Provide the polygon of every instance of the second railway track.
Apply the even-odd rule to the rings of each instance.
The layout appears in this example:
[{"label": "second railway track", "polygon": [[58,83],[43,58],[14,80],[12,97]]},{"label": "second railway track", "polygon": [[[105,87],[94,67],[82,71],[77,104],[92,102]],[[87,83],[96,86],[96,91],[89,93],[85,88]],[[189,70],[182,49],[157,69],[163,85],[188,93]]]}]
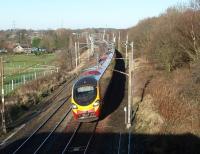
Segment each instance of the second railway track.
[{"label": "second railway track", "polygon": [[[18,153],[36,153],[42,148],[45,143],[50,137],[54,132],[61,124],[70,112],[71,110],[70,104],[66,102],[70,99],[70,94],[69,96],[64,99],[65,100],[60,100],[53,105],[53,108],[55,108],[49,116],[42,122],[41,123],[20,145],[12,152],[13,154]],[[67,87],[72,82],[74,78],[72,78],[59,89],[57,93],[50,98],[47,102],[54,102],[59,96]],[[38,133],[43,135],[39,135],[41,137],[38,137]],[[47,109],[43,109],[44,112]]]},{"label": "second railway track", "polygon": [[[45,126],[49,123],[50,119],[54,117],[57,111],[58,113],[62,107],[66,108],[65,103],[66,104],[68,104],[68,109],[69,107],[71,111],[70,104],[65,102],[70,98],[70,89],[72,85],[72,81],[74,80],[76,76],[72,76],[72,77],[55,91],[52,95],[43,102],[38,105],[40,106],[35,106],[34,108],[30,110],[30,114],[28,113],[26,115],[31,115],[29,120],[27,122],[28,117],[24,120],[25,119],[21,119],[21,123],[20,120],[15,122],[17,123],[12,125],[17,125],[22,124],[26,127],[24,127],[19,132],[14,134],[13,137],[4,141],[0,148],[0,152],[7,153],[18,153],[31,139],[35,136],[41,132],[43,133],[44,131],[42,131]],[[59,118],[52,126],[54,126],[61,122]],[[47,132],[47,133],[51,132],[52,127],[48,127],[50,128],[50,130],[46,130],[45,133]],[[68,110],[66,109],[65,112],[59,117],[61,118]],[[60,129],[59,125],[57,127]],[[33,145],[30,146],[34,146],[34,143]],[[25,124],[22,123],[26,122],[25,123]],[[21,152],[19,152],[19,153],[23,153]],[[65,123],[66,119],[64,122]]]},{"label": "second railway track", "polygon": [[69,100],[70,96],[66,98],[52,114],[40,125],[39,126],[22,144],[13,152],[13,154],[20,153],[33,153],[37,152],[44,143],[49,137],[49,135],[51,135],[62,122],[70,112],[71,110],[68,103],[66,102]]},{"label": "second railway track", "polygon": [[75,129],[66,145],[62,152],[62,154],[71,153],[81,153],[86,154],[89,149],[89,147],[94,136],[96,128],[98,124],[97,120],[96,122],[88,123],[78,123],[78,124]]}]

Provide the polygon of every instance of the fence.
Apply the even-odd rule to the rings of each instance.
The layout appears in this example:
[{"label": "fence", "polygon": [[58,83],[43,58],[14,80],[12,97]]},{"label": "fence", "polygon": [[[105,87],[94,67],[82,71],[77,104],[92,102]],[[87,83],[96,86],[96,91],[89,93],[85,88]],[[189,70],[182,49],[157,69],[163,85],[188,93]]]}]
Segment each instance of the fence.
[{"label": "fence", "polygon": [[4,82],[5,80],[4,85],[5,96],[9,94],[18,87],[22,85],[24,85],[30,81],[36,80],[43,77],[50,75],[56,72],[58,73],[59,69],[56,67],[50,67],[45,68],[30,68],[29,71],[23,72],[20,73],[15,75],[16,76],[8,77],[10,76],[5,77]]}]

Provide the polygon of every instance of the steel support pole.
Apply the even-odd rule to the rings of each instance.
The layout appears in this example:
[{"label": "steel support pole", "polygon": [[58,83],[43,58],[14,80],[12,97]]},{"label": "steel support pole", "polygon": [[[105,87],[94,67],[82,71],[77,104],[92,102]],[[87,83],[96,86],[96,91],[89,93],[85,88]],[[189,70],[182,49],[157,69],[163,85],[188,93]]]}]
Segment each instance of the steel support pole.
[{"label": "steel support pole", "polygon": [[75,41],[75,57],[76,69],[77,69],[78,62],[77,53],[77,43]]},{"label": "steel support pole", "polygon": [[23,81],[24,85],[26,83],[26,79],[24,74],[23,76]]},{"label": "steel support pole", "polygon": [[12,83],[11,90],[14,90],[14,81],[12,79]]},{"label": "steel support pole", "polygon": [[130,128],[131,127],[132,113],[131,115],[132,109],[132,74],[133,58],[133,41],[131,44],[131,53],[129,53],[129,73],[128,88],[128,117],[127,128]]},{"label": "steel support pole", "polygon": [[128,55],[128,36],[127,34],[126,43],[126,50],[125,55],[126,53],[125,57],[126,57],[125,63],[126,61],[125,66],[127,69],[128,61],[127,63]]},{"label": "steel support pole", "polygon": [[131,62],[132,64],[131,60],[132,62],[131,56],[131,52],[129,55],[129,70],[128,85],[128,115],[127,128],[130,128],[131,124],[131,97],[132,99],[131,94],[131,83],[132,85],[131,78]]},{"label": "steel support pole", "polygon": [[107,34],[107,40],[109,43],[109,34]]},{"label": "steel support pole", "polygon": [[3,61],[3,57],[1,57],[1,75],[2,89],[2,94],[1,98],[2,102],[2,107],[1,111],[2,117],[2,124],[3,132],[6,133],[7,133],[6,125],[5,114],[5,107],[4,92],[4,68]]},{"label": "steel support pole", "polygon": [[94,53],[94,41],[92,37],[91,38],[91,53],[92,57]]},{"label": "steel support pole", "polygon": [[80,64],[81,61],[80,56],[80,45],[79,41],[77,46],[78,56],[78,63]]},{"label": "steel support pole", "polygon": [[104,29],[103,38],[103,42],[105,39],[105,31]]},{"label": "steel support pole", "polygon": [[121,45],[120,36],[120,32],[119,30],[118,42],[118,50],[121,51]]},{"label": "steel support pole", "polygon": [[99,54],[97,52],[96,57],[96,63],[98,69],[99,67]]},{"label": "steel support pole", "polygon": [[115,44],[115,34],[113,32],[113,41]]},{"label": "steel support pole", "polygon": [[127,107],[125,105],[124,109],[125,117],[125,125],[127,125]]}]

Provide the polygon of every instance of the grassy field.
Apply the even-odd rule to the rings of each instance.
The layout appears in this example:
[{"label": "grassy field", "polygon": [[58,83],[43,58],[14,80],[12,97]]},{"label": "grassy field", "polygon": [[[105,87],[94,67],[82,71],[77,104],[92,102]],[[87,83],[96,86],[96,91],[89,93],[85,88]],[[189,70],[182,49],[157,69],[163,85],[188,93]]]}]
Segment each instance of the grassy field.
[{"label": "grassy field", "polygon": [[55,54],[46,54],[38,56],[37,56],[33,54],[22,54],[18,55],[5,55],[3,56],[4,62],[4,70],[5,76],[10,75],[17,74],[19,72],[27,72],[25,71],[31,68],[37,68],[41,66],[39,65],[53,65],[53,61],[55,60]]},{"label": "grassy field", "polygon": [[53,66],[52,68],[55,70],[56,70],[55,63],[54,63],[56,58],[55,54],[46,54],[37,56],[33,54],[20,54],[16,55],[3,55],[4,65],[4,71],[5,75],[4,82],[4,87],[7,94],[10,92],[12,80],[14,80],[14,84],[18,86],[23,83],[24,77],[26,81],[35,79],[36,74],[38,78],[40,76],[41,76],[45,74],[50,73],[50,67]]}]

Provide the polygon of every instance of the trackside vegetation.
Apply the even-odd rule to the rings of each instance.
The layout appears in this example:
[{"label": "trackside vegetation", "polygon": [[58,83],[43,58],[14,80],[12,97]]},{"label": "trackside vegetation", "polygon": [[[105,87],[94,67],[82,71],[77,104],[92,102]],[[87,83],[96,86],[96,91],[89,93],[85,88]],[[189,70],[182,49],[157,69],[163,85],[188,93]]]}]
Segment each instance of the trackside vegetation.
[{"label": "trackside vegetation", "polygon": [[[142,20],[136,26],[132,27],[127,30],[129,35],[130,40],[134,40],[134,58],[145,60],[148,65],[148,69],[140,71],[141,75],[135,77],[139,79],[138,82],[147,80],[149,82],[143,88],[143,92],[142,97],[136,117],[135,125],[136,133],[148,134],[146,136],[135,138],[135,151],[141,153],[141,146],[142,144],[143,153],[199,153],[200,121],[200,40],[200,0],[193,0],[187,5],[181,5],[169,8],[163,13],[157,17],[149,18]],[[151,76],[151,78],[144,79],[146,76]],[[178,134],[182,137],[177,136]]]}]

